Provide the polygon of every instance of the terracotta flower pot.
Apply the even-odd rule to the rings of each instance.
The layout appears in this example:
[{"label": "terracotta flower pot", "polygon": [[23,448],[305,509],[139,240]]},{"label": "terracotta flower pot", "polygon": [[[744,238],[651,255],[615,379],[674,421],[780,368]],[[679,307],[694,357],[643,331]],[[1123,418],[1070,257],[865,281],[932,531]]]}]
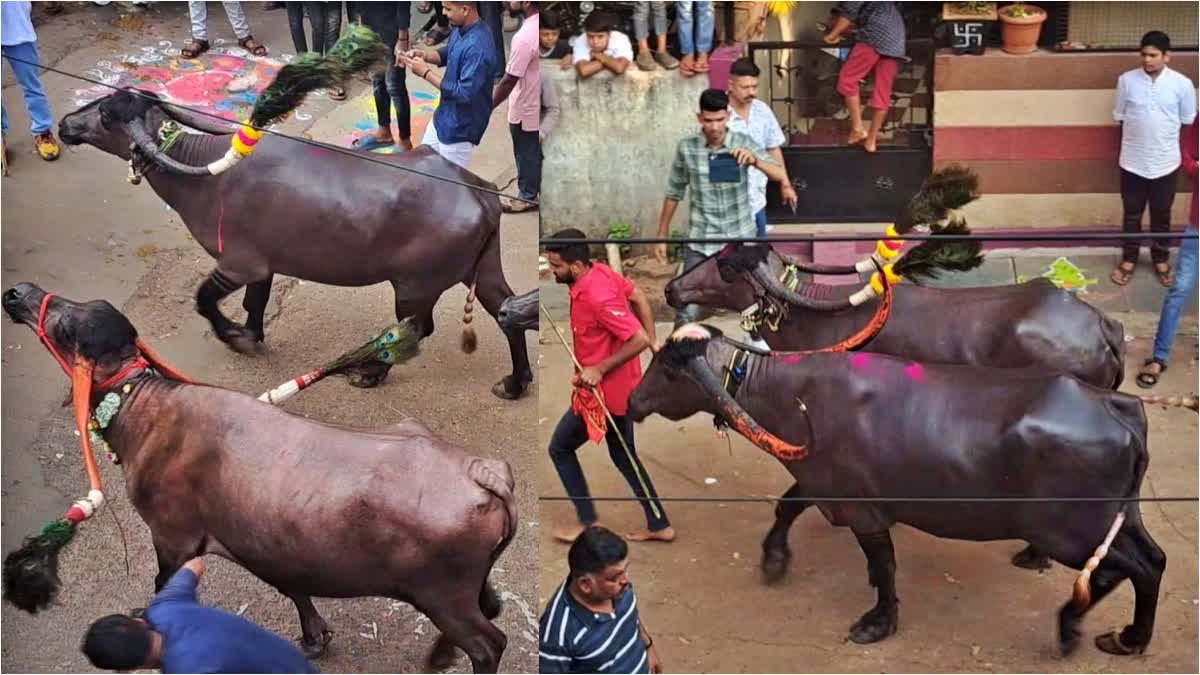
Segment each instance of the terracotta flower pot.
[{"label": "terracotta flower pot", "polygon": [[1005,52],[1013,54],[1028,54],[1037,50],[1037,43],[1042,24],[1048,18],[1046,13],[1041,7],[1025,4],[1024,8],[1030,16],[1014,17],[1008,15],[1007,11],[1015,5],[1009,5],[999,9],[999,18],[1002,24],[1002,47]]}]

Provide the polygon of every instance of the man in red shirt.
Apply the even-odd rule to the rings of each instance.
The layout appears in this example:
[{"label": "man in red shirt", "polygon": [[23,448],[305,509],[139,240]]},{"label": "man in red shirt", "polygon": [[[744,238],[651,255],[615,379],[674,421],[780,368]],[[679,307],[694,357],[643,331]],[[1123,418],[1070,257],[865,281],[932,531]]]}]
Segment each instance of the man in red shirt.
[{"label": "man in red shirt", "polygon": [[[636,454],[632,422],[626,416],[628,398],[641,379],[640,353],[655,344],[655,330],[651,308],[644,294],[629,281],[602,263],[592,263],[586,244],[548,244],[546,248],[548,261],[557,281],[570,287],[570,324],[576,357],[583,369],[572,376],[572,385],[597,389],[617,425],[607,424],[605,439],[612,460],[641,501],[647,520],[647,529],[627,534],[628,539],[636,541],[654,540],[671,541],[675,535],[648,474]],[[588,439],[587,423],[573,408],[567,408],[550,439],[550,454],[562,482],[576,509],[579,524],[555,531],[554,536],[561,541],[572,542],[589,526],[596,524],[597,516],[576,452]],[[553,235],[551,239],[583,239],[587,236],[578,229],[565,229]]]}]

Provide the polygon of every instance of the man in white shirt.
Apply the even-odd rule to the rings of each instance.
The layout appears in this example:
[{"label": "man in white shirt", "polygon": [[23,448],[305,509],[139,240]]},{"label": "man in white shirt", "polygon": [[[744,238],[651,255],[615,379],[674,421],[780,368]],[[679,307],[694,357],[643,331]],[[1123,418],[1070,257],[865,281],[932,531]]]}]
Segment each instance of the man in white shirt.
[{"label": "man in white shirt", "polygon": [[[731,65],[727,91],[730,103],[728,129],[744,132],[763,147],[777,164],[784,168],[784,177],[780,185],[783,202],[794,209],[798,200],[795,190],[787,176],[781,148],[786,142],[786,138],[771,107],[756,96],[760,70],[749,58],[740,58]],[[748,182],[750,209],[754,215],[757,237],[762,238],[766,236],[767,228],[765,209],[767,202],[766,194],[768,178],[762,171],[752,167],[748,173]]]},{"label": "man in white shirt", "polygon": [[627,36],[615,29],[615,19],[601,12],[595,11],[588,15],[584,22],[584,34],[573,39],[572,46],[572,61],[580,78],[585,79],[605,70],[609,70],[615,75],[622,75],[633,60],[634,56],[631,42]]},{"label": "man in white shirt", "polygon": [[[1141,233],[1142,214],[1149,205],[1151,232],[1168,232],[1181,159],[1179,141],[1181,128],[1191,123],[1197,115],[1195,86],[1187,77],[1168,67],[1170,46],[1169,36],[1160,31],[1151,31],[1144,35],[1141,42],[1142,67],[1123,73],[1118,80],[1113,117],[1120,124],[1122,137],[1119,160],[1124,232]],[[1140,249],[1139,241],[1133,240],[1124,244],[1122,260],[1111,274],[1111,280],[1118,285],[1126,285],[1133,276]],[[1157,239],[1151,243],[1151,257],[1159,282],[1168,288],[1172,283],[1167,240]]]}]

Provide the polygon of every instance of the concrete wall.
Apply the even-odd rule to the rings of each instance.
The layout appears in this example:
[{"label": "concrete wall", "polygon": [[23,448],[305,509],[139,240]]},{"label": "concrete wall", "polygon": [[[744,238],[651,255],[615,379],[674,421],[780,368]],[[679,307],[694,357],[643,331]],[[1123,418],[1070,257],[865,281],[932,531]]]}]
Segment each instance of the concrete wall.
[{"label": "concrete wall", "polygon": [[[605,72],[581,81],[573,70],[563,70],[554,62],[543,60],[541,74],[553,81],[562,109],[560,125],[544,145],[541,214],[543,232],[547,234],[566,227],[578,227],[591,236],[605,236],[611,223],[629,223],[634,235],[652,236],[657,225],[670,166],[678,139],[699,131],[695,114],[700,93],[707,87],[707,77],[684,78],[676,71],[641,72],[634,65],[620,77]],[[671,228],[686,230],[686,203],[677,212]]]}]

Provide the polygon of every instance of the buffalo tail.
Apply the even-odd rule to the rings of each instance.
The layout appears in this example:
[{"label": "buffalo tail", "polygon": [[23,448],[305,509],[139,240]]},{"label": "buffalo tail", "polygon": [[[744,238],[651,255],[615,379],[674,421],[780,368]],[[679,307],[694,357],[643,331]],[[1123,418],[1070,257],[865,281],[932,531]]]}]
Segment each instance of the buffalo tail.
[{"label": "buffalo tail", "polygon": [[1109,530],[1104,540],[1085,564],[1075,583],[1073,594],[1073,601],[1078,611],[1085,609],[1091,604],[1090,583],[1090,577],[1092,573],[1100,564],[1102,560],[1107,554],[1110,546],[1125,520],[1125,513],[1123,509],[1117,513]]}]

